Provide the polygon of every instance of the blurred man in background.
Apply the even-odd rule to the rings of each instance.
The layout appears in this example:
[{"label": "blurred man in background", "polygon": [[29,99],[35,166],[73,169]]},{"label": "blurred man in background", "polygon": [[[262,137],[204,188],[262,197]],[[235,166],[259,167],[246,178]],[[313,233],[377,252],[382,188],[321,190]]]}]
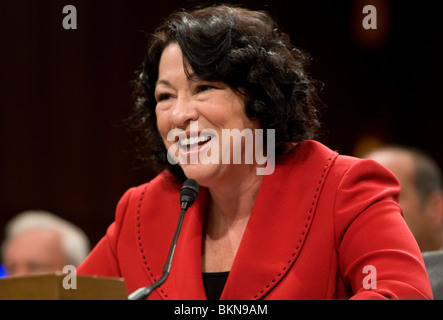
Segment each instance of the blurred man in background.
[{"label": "blurred man in background", "polygon": [[443,249],[443,193],[441,172],[436,162],[427,155],[418,150],[410,148],[395,146],[390,146],[377,149],[367,154],[363,157],[372,159],[387,167],[397,178],[401,186],[400,203],[406,221],[416,239],[422,252]]},{"label": "blurred man in background", "polygon": [[2,245],[2,262],[9,276],[19,276],[44,273],[49,273],[57,271],[62,271],[65,265],[69,265],[78,266],[88,254],[90,250],[90,244],[86,235],[81,229],[69,222],[51,213],[44,211],[26,211],[19,214],[8,223],[5,231],[6,237]]}]

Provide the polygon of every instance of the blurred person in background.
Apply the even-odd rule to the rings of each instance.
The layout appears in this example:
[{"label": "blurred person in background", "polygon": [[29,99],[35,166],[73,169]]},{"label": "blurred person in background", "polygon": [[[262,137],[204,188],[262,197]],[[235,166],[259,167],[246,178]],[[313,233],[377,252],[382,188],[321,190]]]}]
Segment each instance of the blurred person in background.
[{"label": "blurred person in background", "polygon": [[88,254],[90,250],[90,243],[88,238],[84,232],[78,227],[71,223],[51,213],[44,211],[26,211],[19,214],[8,223],[5,230],[5,239],[2,245],[2,264],[6,269],[8,276],[21,276],[34,274],[49,273],[57,271],[62,271],[64,266],[69,265],[78,266]]},{"label": "blurred person in background", "polygon": [[401,186],[401,190],[399,202],[403,210],[404,217],[417,241],[422,252],[429,251],[439,250],[443,249],[443,192],[441,171],[435,161],[429,156],[420,150],[406,147],[396,146],[387,146],[375,150],[362,157],[372,159],[388,168],[397,178]]}]

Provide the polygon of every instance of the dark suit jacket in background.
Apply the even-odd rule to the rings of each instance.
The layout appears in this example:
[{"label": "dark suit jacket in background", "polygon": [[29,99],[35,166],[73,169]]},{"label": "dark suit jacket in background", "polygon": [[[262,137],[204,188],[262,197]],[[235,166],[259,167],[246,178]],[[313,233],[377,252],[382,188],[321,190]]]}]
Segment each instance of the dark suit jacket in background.
[{"label": "dark suit jacket in background", "polygon": [[436,251],[431,251],[423,252],[423,256],[424,260],[427,270],[431,285],[432,291],[433,291],[434,299],[439,300],[443,300],[443,250],[438,250]]}]

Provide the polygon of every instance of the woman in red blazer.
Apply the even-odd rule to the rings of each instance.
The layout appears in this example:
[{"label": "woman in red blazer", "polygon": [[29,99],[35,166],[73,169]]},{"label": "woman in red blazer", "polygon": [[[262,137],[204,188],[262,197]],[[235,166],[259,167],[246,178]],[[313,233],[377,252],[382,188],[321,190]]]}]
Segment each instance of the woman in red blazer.
[{"label": "woman in red blazer", "polygon": [[213,6],[189,12],[173,13],[153,35],[136,89],[138,112],[134,119],[147,138],[151,157],[166,169],[148,183],[128,190],[118,204],[115,221],[102,239],[76,272],[83,274],[124,277],[129,293],[158,281],[162,274],[180,211],[180,187],[185,178],[195,179],[201,185],[198,197],[185,216],[168,279],[150,295],[149,299],[327,299],[432,298],[432,293],[420,251],[402,216],[398,203],[399,185],[391,173],[373,161],[343,156],[312,139],[318,127],[315,84],[305,71],[307,55],[290,45],[288,37],[277,29],[273,20],[266,13],[225,6]]}]

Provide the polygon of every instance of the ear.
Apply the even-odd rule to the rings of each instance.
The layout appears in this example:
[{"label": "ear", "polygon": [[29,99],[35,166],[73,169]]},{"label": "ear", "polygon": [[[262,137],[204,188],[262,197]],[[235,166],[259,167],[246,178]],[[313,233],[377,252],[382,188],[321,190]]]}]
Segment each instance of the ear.
[{"label": "ear", "polygon": [[439,232],[443,232],[443,190],[437,190],[428,195],[426,202],[426,208],[427,214],[432,224],[435,228],[435,230]]}]

